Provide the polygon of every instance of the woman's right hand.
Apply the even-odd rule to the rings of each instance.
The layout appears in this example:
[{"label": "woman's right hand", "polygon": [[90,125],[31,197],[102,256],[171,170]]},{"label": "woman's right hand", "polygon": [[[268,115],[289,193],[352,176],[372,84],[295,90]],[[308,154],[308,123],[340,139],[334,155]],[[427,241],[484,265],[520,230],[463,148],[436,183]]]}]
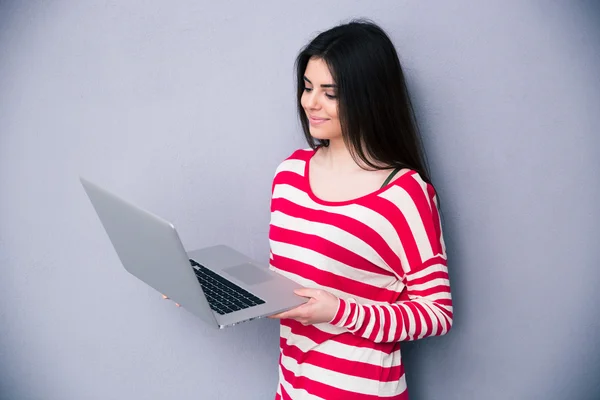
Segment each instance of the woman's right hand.
[{"label": "woman's right hand", "polygon": [[[163,296],[162,294],[163,299],[169,300],[169,297],[163,294]],[[180,307],[180,304],[175,302],[175,305],[178,307]]]}]

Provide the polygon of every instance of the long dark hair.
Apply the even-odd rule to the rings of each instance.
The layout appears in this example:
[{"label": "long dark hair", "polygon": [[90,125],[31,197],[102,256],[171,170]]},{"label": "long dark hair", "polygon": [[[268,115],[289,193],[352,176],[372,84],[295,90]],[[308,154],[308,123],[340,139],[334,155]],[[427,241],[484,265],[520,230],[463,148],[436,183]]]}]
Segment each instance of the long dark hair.
[{"label": "long dark hair", "polygon": [[333,28],[321,33],[302,49],[296,60],[297,84],[297,104],[299,116],[307,142],[313,149],[319,146],[328,146],[328,141],[315,139],[310,135],[308,119],[300,101],[305,87],[304,76],[308,61],[314,57],[322,60],[327,64],[337,87],[337,96],[339,100],[339,114],[343,138],[355,161],[361,160],[367,167],[378,170],[390,168],[409,168],[417,171],[426,182],[431,183],[430,175],[400,62],[394,46],[387,34],[376,24],[368,20],[360,19]]}]

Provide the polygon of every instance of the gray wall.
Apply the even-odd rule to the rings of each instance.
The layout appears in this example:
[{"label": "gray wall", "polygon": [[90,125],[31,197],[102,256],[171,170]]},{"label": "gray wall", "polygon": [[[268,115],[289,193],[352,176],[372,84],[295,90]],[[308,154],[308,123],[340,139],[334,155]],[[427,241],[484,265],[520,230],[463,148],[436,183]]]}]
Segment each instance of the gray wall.
[{"label": "gray wall", "polygon": [[405,353],[412,399],[600,399],[599,247],[598,235],[600,88],[600,6],[594,1],[473,2],[323,1],[200,2],[196,1],[58,2],[0,0],[0,399],[268,399],[274,395],[279,332],[275,321],[258,321],[221,332],[212,330],[124,272],[77,180],[80,173],[176,223],[187,248],[227,242],[263,262],[267,261],[270,181],[278,161],[303,144],[294,113],[292,62],[297,51],[316,32],[355,15],[372,17],[391,33],[404,63],[442,202],[456,309],[455,326],[450,335],[407,345]]}]

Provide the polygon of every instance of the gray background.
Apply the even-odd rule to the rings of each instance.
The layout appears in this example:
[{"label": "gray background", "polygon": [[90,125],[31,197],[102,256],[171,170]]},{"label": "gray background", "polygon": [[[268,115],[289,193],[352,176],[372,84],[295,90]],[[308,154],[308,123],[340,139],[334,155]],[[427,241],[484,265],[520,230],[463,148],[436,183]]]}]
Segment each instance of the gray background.
[{"label": "gray background", "polygon": [[376,1],[231,2],[137,0],[133,1],[0,1],[0,399],[272,399],[277,379],[278,327],[276,321],[258,321],[221,332],[212,330],[124,272],[77,179],[80,173],[175,223],[187,248],[226,242],[263,262],[267,262],[270,183],[277,164],[295,148],[304,146],[295,114],[292,61],[300,48],[317,32],[354,16],[372,17],[390,33],[402,57],[442,203],[456,313],[454,330],[447,336],[404,346],[412,399],[599,399],[600,366],[598,233],[600,88],[600,2],[585,1]]}]

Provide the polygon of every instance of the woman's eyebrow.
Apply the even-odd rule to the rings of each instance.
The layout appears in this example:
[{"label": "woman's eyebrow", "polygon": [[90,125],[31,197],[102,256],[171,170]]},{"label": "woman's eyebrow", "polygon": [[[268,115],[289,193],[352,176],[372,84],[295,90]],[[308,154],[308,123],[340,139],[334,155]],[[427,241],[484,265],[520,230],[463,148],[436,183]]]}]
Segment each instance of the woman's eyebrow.
[{"label": "woman's eyebrow", "polygon": [[[333,84],[323,84],[319,86],[323,88],[337,88],[337,85]],[[312,85],[312,82],[305,76],[303,77],[305,81]]]}]

